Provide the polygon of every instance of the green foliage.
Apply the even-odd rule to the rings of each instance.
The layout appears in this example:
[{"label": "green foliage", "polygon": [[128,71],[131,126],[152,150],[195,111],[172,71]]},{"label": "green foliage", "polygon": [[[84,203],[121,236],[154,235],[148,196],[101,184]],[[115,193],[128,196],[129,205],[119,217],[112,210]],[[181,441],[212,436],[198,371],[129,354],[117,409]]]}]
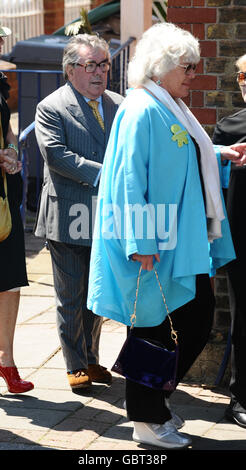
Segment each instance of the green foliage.
[{"label": "green foliage", "polygon": [[167,6],[168,0],[162,0],[158,1],[154,1],[153,4],[153,14],[158,17],[160,21],[166,21],[167,15]]},{"label": "green foliage", "polygon": [[80,14],[80,20],[70,24],[66,27],[65,31],[65,35],[70,36],[86,33],[88,34],[92,34],[92,30],[90,22],[88,18],[88,14],[84,7],[83,9],[82,7]]}]

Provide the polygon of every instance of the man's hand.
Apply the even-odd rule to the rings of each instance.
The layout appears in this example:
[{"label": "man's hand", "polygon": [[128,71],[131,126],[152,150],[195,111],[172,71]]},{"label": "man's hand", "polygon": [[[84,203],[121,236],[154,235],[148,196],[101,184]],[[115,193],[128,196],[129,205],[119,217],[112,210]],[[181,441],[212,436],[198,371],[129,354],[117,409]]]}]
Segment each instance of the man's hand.
[{"label": "man's hand", "polygon": [[239,144],[234,144],[230,146],[223,147],[220,149],[221,153],[221,156],[222,160],[226,160],[224,159],[230,160],[238,166],[241,166],[246,165],[246,143],[237,143]]},{"label": "man's hand", "polygon": [[159,253],[152,255],[141,255],[137,253],[136,253],[132,255],[132,260],[140,262],[142,265],[142,269],[150,271],[153,269],[153,256],[156,261],[160,262],[160,257]]}]

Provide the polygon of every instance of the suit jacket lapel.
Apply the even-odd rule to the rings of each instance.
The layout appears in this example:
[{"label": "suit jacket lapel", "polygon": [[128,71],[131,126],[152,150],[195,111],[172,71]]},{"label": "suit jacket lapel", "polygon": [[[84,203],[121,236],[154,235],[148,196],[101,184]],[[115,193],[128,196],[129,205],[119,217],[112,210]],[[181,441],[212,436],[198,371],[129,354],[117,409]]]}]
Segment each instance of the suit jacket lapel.
[{"label": "suit jacket lapel", "polygon": [[68,93],[69,103],[66,107],[69,113],[86,128],[99,143],[104,146],[105,140],[105,136],[99,124],[95,118],[91,109],[82,96],[79,96],[79,94],[74,92],[71,86],[68,85]]}]

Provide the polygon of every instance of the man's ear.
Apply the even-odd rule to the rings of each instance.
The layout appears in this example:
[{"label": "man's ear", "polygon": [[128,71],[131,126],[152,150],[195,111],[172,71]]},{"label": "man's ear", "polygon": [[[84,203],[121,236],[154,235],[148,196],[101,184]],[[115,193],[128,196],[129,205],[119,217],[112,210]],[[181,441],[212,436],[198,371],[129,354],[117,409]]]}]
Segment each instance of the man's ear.
[{"label": "man's ear", "polygon": [[74,66],[72,64],[68,64],[66,68],[66,73],[69,81],[72,81],[74,74]]}]

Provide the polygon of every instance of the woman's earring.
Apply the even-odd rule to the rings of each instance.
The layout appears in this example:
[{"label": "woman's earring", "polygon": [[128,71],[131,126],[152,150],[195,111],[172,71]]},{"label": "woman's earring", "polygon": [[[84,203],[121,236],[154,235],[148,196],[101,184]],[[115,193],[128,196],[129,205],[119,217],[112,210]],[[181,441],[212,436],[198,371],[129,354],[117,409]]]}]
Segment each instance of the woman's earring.
[{"label": "woman's earring", "polygon": [[157,80],[156,83],[157,85],[161,85],[161,80]]}]

